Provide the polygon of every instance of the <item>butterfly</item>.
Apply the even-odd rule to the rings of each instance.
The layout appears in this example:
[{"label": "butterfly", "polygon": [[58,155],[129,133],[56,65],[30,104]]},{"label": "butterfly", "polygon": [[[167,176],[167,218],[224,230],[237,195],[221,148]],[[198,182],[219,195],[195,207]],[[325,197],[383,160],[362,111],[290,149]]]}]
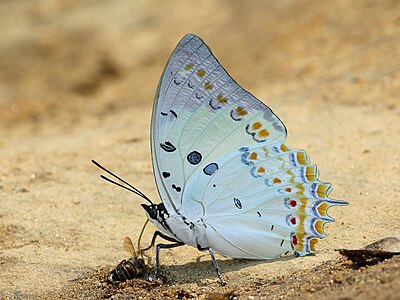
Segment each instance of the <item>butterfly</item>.
[{"label": "butterfly", "polygon": [[282,122],[271,109],[239,85],[225,70],[202,39],[193,34],[187,34],[179,42],[168,61],[159,81],[154,103],[151,126],[151,146],[154,175],[162,203],[155,204],[136,188],[124,181],[133,191],[151,204],[142,204],[148,218],[157,228],[149,248],[154,245],[158,236],[172,243],[156,245],[156,275],[160,265],[160,249],[189,245],[201,250],[208,250],[220,281],[224,284],[214,253],[215,252],[227,257],[263,260],[272,259],[291,252],[300,257],[314,252],[316,242],[326,236],[323,228],[326,223],[335,221],[326,213],[331,206],[348,205],[345,201],[329,199],[332,184],[319,181],[317,167],[311,163],[305,151],[292,148],[285,144],[287,130]]}]

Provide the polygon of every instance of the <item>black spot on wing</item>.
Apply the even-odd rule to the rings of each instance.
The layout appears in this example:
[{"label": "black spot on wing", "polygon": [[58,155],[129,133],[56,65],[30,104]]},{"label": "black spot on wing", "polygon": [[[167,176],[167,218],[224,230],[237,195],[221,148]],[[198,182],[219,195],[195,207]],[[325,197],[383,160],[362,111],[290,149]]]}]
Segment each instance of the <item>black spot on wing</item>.
[{"label": "black spot on wing", "polygon": [[177,192],[181,192],[181,187],[177,186],[174,184],[172,184],[172,188],[176,190]]},{"label": "black spot on wing", "polygon": [[177,118],[177,115],[175,111],[171,110],[170,109],[171,114],[176,118]]},{"label": "black spot on wing", "polygon": [[197,99],[202,99],[204,97],[201,93],[197,92],[196,91],[195,95]]},{"label": "black spot on wing", "polygon": [[234,114],[234,110],[231,110],[230,114],[231,118],[235,121],[240,121],[244,118],[240,117],[235,117]]},{"label": "black spot on wing", "polygon": [[211,163],[209,164],[205,167],[203,169],[204,174],[211,176],[214,173],[218,170],[218,165],[215,163]]},{"label": "black spot on wing", "polygon": [[261,217],[261,213],[258,211],[257,210],[258,217]]},{"label": "black spot on wing", "polygon": [[171,143],[167,141],[168,142],[162,143],[160,144],[161,148],[167,152],[174,152],[176,149],[176,147]]},{"label": "black spot on wing", "polygon": [[171,177],[169,176],[172,175],[168,172],[162,172],[162,176],[165,178]]},{"label": "black spot on wing", "polygon": [[209,99],[209,105],[213,110],[217,110],[221,108],[223,106],[214,106],[211,99],[210,101]]},{"label": "black spot on wing", "polygon": [[284,239],[283,238],[280,244],[281,248],[284,242]]},{"label": "black spot on wing", "polygon": [[[171,110],[169,111],[175,118],[176,120],[177,116],[177,115],[175,111]],[[161,115],[164,116],[168,116],[169,114],[170,113],[162,112],[161,111]]]},{"label": "black spot on wing", "polygon": [[235,198],[234,199],[234,203],[235,205],[238,209],[242,209],[242,205],[239,199]]},{"label": "black spot on wing", "polygon": [[271,232],[274,228],[274,225],[271,226]]},{"label": "black spot on wing", "polygon": [[187,155],[187,159],[190,164],[195,165],[199,164],[201,162],[202,156],[198,151],[192,151]]}]

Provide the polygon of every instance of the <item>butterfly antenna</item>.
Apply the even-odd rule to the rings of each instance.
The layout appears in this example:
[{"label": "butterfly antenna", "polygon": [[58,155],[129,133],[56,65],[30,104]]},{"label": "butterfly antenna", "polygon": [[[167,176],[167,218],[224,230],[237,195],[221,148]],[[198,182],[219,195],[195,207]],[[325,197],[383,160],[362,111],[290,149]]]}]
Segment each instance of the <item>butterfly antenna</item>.
[{"label": "butterfly antenna", "polygon": [[145,195],[137,192],[137,191],[127,187],[103,175],[100,175],[101,178],[109,182],[114,184],[127,190],[143,198],[148,201],[150,201]]},{"label": "butterfly antenna", "polygon": [[104,167],[94,160],[91,162],[101,169],[119,180],[128,186],[128,187],[125,186],[103,175],[100,175],[101,178],[107,181],[125,189],[139,196],[147,201],[151,204],[153,204],[153,202],[144,194],[139,190],[129,183],[110,171]]}]

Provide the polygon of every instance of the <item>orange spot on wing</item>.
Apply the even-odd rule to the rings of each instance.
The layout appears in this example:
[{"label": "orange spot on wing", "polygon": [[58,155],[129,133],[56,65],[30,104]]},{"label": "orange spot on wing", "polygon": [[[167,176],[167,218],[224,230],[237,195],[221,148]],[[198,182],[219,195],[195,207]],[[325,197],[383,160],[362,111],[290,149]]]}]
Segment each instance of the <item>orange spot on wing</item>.
[{"label": "orange spot on wing", "polygon": [[218,102],[222,104],[226,104],[228,102],[227,98],[225,98],[221,95],[223,94],[218,94],[217,98]]},{"label": "orange spot on wing", "polygon": [[184,69],[187,71],[193,68],[193,64],[189,64],[185,66]]},{"label": "orange spot on wing", "polygon": [[295,175],[290,171],[292,170],[288,170],[287,173],[287,174],[291,176],[291,179],[290,177],[289,182],[294,183],[295,181],[294,182],[295,178]]},{"label": "orange spot on wing", "polygon": [[[292,243],[295,247],[296,251],[301,252],[303,251],[304,247],[304,241],[305,233],[303,232],[297,232],[295,236],[294,234],[292,237]],[[296,237],[296,239],[293,238]]]},{"label": "orange spot on wing", "polygon": [[261,167],[259,168],[258,169],[258,173],[265,173],[265,168]]},{"label": "orange spot on wing", "polygon": [[312,165],[313,166],[307,166],[306,171],[306,177],[308,181],[313,181],[317,180],[317,175],[316,177],[317,171],[316,166]]},{"label": "orange spot on wing", "polygon": [[291,188],[286,188],[285,191],[290,193],[292,190]]},{"label": "orange spot on wing", "polygon": [[323,198],[327,197],[327,194],[328,186],[324,185],[319,185],[316,192],[317,192],[317,194],[319,198]]},{"label": "orange spot on wing", "polygon": [[268,137],[269,136],[269,132],[267,130],[263,129],[257,134],[261,137]]},{"label": "orange spot on wing", "polygon": [[267,147],[262,147],[263,152],[264,150],[265,156],[266,157],[270,156],[269,155],[268,156],[269,152]]},{"label": "orange spot on wing", "polygon": [[[307,198],[305,197],[301,197],[303,198],[300,198],[301,203],[298,211],[299,215],[299,221],[298,230],[302,232],[306,231],[305,230],[304,223],[306,217],[306,213],[305,211],[307,204]],[[303,189],[303,190],[305,189],[301,186]]]},{"label": "orange spot on wing", "polygon": [[297,160],[301,165],[305,165],[309,163],[306,155],[304,152],[297,152]]},{"label": "orange spot on wing", "polygon": [[203,69],[199,69],[197,72],[197,74],[199,77],[203,77],[205,75],[205,71]]},{"label": "orange spot on wing", "polygon": [[241,107],[237,107],[236,110],[237,114],[243,117],[247,115],[248,113],[246,110]]},{"label": "orange spot on wing", "polygon": [[314,225],[315,229],[320,235],[324,235],[323,228],[324,222],[320,220],[317,220]]},{"label": "orange spot on wing", "polygon": [[322,202],[317,208],[319,215],[323,217],[327,215],[327,210],[329,207],[328,203],[324,202]]},{"label": "orange spot on wing", "polygon": [[297,184],[296,187],[297,188],[300,190],[296,193],[299,195],[303,195],[303,194],[305,190],[302,184]]},{"label": "orange spot on wing", "polygon": [[285,144],[282,144],[280,147],[280,149],[284,152],[286,152],[290,150]]},{"label": "orange spot on wing", "polygon": [[249,157],[250,159],[255,160],[257,159],[257,153],[256,152],[252,152]]},{"label": "orange spot on wing", "polygon": [[[273,183],[278,184],[276,183],[281,183],[282,181],[278,178],[274,178],[273,181]],[[288,188],[287,187],[287,189],[288,189]],[[289,187],[289,189],[290,189],[290,188]]]},{"label": "orange spot on wing", "polygon": [[252,128],[253,130],[257,130],[261,128],[262,126],[263,125],[259,122],[255,122],[254,124],[253,122]]},{"label": "orange spot on wing", "polygon": [[313,252],[315,252],[315,246],[318,241],[318,239],[314,238],[312,240],[311,238],[309,242],[310,244],[310,250]]},{"label": "orange spot on wing", "polygon": [[204,85],[204,86],[206,90],[210,90],[214,87],[208,82],[207,81]]}]

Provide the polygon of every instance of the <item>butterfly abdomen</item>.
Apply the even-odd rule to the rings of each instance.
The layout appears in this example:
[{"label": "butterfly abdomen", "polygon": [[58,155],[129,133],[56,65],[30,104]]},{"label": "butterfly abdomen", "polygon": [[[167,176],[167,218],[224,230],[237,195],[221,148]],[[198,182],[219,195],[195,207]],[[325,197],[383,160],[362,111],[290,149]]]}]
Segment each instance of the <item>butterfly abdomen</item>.
[{"label": "butterfly abdomen", "polygon": [[169,236],[187,245],[201,249],[209,247],[205,232],[206,226],[201,218],[196,219],[188,219],[183,213],[179,213],[174,211],[168,212],[162,203],[157,205],[148,205],[142,204],[142,206],[145,210],[148,218],[159,230],[165,233]]}]

